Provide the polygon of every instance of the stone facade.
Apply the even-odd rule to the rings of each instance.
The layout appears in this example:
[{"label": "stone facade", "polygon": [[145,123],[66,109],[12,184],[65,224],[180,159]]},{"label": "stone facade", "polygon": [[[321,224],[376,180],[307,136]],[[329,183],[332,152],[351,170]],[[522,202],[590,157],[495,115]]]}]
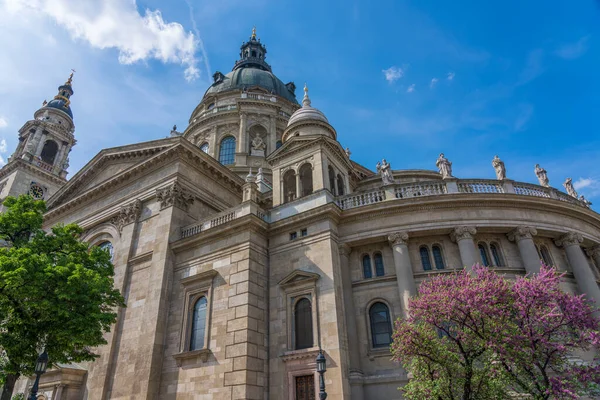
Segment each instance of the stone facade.
[{"label": "stone facade", "polygon": [[[45,224],[77,222],[85,231],[83,239],[93,245],[110,242],[114,250],[115,285],[125,296],[127,307],[119,310],[117,323],[106,337],[108,344],[96,350],[100,357],[92,363],[57,367],[42,377],[41,389],[51,400],[66,399],[243,399],[300,400],[296,387],[299,378],[317,383],[314,360],[321,348],[327,360],[326,384],[328,399],[388,400],[402,398],[397,388],[409,380],[405,371],[391,360],[384,332],[373,332],[372,306],[384,304],[390,322],[409,314],[407,302],[425,279],[479,262],[514,277],[538,270],[541,258],[565,271],[564,289],[600,300],[600,217],[583,202],[553,188],[503,180],[464,180],[430,171],[394,171],[385,186],[381,176],[350,160],[324,115],[311,106],[307,91],[302,107],[276,93],[271,93],[257,85],[225,91],[210,90],[195,110],[184,133],[165,139],[103,150],[67,182],[58,183],[49,200]],[[29,164],[7,164],[0,173],[12,169],[11,194],[27,192]],[[221,165],[221,140],[229,135],[235,137],[235,153],[232,165]],[[256,134],[264,134],[264,154],[252,152],[251,143]],[[201,315],[194,310],[201,298],[206,303]],[[31,383],[23,378],[16,389],[22,391]],[[298,305],[303,301],[311,305],[301,314]],[[199,322],[205,328],[199,337],[194,329]],[[260,68],[247,59],[245,68]],[[223,77],[216,74],[216,86]]]}]

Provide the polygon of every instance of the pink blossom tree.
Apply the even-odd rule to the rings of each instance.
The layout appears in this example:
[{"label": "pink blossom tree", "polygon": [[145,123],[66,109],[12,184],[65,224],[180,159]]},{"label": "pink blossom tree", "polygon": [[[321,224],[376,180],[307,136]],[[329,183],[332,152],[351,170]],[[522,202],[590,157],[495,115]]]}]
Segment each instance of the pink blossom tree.
[{"label": "pink blossom tree", "polygon": [[393,358],[402,363],[411,375],[411,380],[403,389],[406,397],[413,399],[503,399],[515,394],[526,394],[535,399],[576,398],[585,394],[593,394],[597,387],[594,382],[600,381],[600,369],[598,360],[589,360],[585,363],[575,357],[600,345],[599,320],[593,316],[594,307],[581,296],[576,296],[560,291],[560,275],[553,269],[543,266],[540,273],[530,277],[519,278],[515,281],[506,279],[487,268],[475,266],[470,272],[465,270],[449,275],[437,276],[421,284],[418,296],[410,301],[410,316],[405,321],[397,320],[392,344]]}]

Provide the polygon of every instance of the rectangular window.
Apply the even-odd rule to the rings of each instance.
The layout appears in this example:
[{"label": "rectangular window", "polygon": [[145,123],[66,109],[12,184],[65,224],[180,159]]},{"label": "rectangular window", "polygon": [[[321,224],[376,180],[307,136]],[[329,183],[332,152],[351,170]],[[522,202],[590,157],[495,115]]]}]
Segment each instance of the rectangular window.
[{"label": "rectangular window", "polygon": [[290,235],[290,240],[293,240],[297,238],[297,232],[291,232]]},{"label": "rectangular window", "polygon": [[307,236],[307,228],[305,228],[301,230],[301,236],[303,237]]}]

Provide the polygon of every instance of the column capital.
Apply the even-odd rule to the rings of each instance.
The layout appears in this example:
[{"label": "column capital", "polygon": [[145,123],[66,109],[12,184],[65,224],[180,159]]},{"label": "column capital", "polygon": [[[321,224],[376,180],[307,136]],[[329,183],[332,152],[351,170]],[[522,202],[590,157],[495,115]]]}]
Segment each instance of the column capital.
[{"label": "column capital", "polygon": [[338,246],[339,252],[340,255],[348,257],[352,250],[352,249],[348,244],[344,243],[340,243]]},{"label": "column capital", "polygon": [[597,244],[593,246],[585,249],[586,254],[590,257],[595,258],[600,256],[600,245]]},{"label": "column capital", "polygon": [[477,232],[476,228],[473,226],[459,226],[454,228],[450,235],[452,241],[457,242],[461,240],[468,239],[473,239],[473,234],[474,236]]},{"label": "column capital", "polygon": [[521,226],[517,227],[507,234],[509,241],[513,241],[517,242],[526,239],[532,239],[533,236],[537,235],[537,231],[535,228],[528,226]]},{"label": "column capital", "polygon": [[583,241],[583,237],[581,234],[574,232],[567,232],[555,240],[555,244],[559,247],[566,247],[574,245],[578,245],[582,243]]},{"label": "column capital", "polygon": [[388,240],[391,245],[403,245],[407,244],[409,237],[408,233],[406,231],[403,231],[399,232],[395,232],[388,235]]}]

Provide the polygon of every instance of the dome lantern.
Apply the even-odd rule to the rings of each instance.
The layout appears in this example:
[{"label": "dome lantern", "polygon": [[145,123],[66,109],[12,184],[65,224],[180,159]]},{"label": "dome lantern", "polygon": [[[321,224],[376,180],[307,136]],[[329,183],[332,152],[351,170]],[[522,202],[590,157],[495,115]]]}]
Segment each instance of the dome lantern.
[{"label": "dome lantern", "polygon": [[271,67],[265,60],[267,51],[265,47],[256,36],[256,27],[254,27],[251,36],[247,42],[243,43],[240,49],[240,60],[236,61],[233,70],[247,67],[256,68],[271,72]]}]

